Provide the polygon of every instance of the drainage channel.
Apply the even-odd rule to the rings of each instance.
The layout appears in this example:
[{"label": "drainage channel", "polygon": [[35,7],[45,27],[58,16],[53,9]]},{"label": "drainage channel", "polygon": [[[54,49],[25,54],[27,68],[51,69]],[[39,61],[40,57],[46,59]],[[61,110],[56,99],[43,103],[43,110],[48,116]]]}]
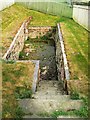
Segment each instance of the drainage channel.
[{"label": "drainage channel", "polygon": [[21,51],[19,56],[19,60],[40,60],[40,80],[57,80],[57,73],[56,62],[55,53],[55,49],[54,34],[55,34],[53,29],[40,27],[41,28],[37,27],[35,27],[30,30],[29,28],[30,33],[28,38],[25,42],[23,50]]}]

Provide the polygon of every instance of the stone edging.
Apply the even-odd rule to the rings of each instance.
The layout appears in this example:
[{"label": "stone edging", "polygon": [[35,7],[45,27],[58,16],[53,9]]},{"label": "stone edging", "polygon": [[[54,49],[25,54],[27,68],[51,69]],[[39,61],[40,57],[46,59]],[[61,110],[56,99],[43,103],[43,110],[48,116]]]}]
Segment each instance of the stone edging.
[{"label": "stone edging", "polygon": [[64,67],[65,75],[65,79],[68,80],[70,79],[69,68],[68,67],[67,60],[65,52],[65,47],[64,46],[63,39],[61,31],[60,24],[57,24],[58,29],[58,33],[61,46],[61,49],[63,57]]},{"label": "stone edging", "polygon": [[[10,46],[6,53],[5,54],[3,58],[3,59],[7,59],[8,60],[10,58],[13,47],[15,50],[16,45],[15,47],[15,43],[17,42],[17,39],[22,29],[24,30],[24,26],[25,22],[24,22],[18,31],[15,37],[14,37],[13,41]],[[24,41],[23,40],[23,42],[24,42]]]},{"label": "stone edging", "polygon": [[39,60],[32,60],[32,62],[36,63],[34,73],[33,78],[33,82],[32,89],[33,93],[35,93],[37,84],[38,83],[39,73]]},{"label": "stone edging", "polygon": [[32,92],[35,93],[37,84],[38,83],[39,73],[39,60],[19,60],[15,62],[25,62],[23,63],[27,62],[31,62],[35,63],[35,67],[33,77],[33,81],[32,88]]},{"label": "stone edging", "polygon": [[22,50],[24,46],[24,42],[26,38],[27,40],[28,36],[28,27],[27,29],[29,22],[30,24],[30,20],[32,20],[32,19],[31,15],[27,20],[25,20],[19,29],[13,40],[13,41],[10,46],[9,48],[3,57],[4,60],[18,60],[19,56],[19,54]]}]

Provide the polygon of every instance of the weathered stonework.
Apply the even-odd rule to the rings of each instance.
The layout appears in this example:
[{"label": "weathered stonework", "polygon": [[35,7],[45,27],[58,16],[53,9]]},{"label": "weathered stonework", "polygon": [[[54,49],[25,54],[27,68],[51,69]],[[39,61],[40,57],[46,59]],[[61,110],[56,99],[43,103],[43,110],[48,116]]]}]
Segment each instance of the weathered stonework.
[{"label": "weathered stonework", "polygon": [[37,92],[36,91],[37,85],[39,81],[39,73],[40,75],[39,70],[39,60],[20,60],[16,62],[25,62],[23,63],[31,62],[35,64],[35,67],[33,77],[33,81],[32,88],[31,88],[33,93]]},{"label": "weathered stonework", "polygon": [[67,80],[71,79],[69,77],[69,71],[67,61],[65,52],[64,47],[64,45],[61,32],[60,27],[60,26],[61,25],[57,24],[56,36],[55,40],[56,48],[56,61],[58,76],[58,80],[61,81],[62,84],[64,89],[67,90]]},{"label": "weathered stonework", "polygon": [[18,60],[19,58],[19,54],[22,50],[23,49],[25,40],[27,40],[28,36],[28,25],[31,19],[32,19],[31,15],[26,21],[24,21],[22,25],[18,31],[15,37],[14,38],[14,39],[5,55],[4,55],[3,59],[6,60],[15,60],[17,62],[31,62],[35,63],[35,68],[33,76],[33,77],[32,92],[35,93],[37,84],[39,79],[39,60],[21,60],[23,61]]},{"label": "weathered stonework", "polygon": [[32,38],[40,37],[46,34],[47,34],[47,31],[48,33],[51,29],[52,31],[52,27],[29,27],[28,32],[29,37]]},{"label": "weathered stonework", "polygon": [[56,62],[58,75],[58,80],[62,82],[63,82],[65,77],[64,72],[63,59],[61,47],[58,35],[58,31],[55,32],[57,32],[56,35],[55,43],[56,47]]},{"label": "weathered stonework", "polygon": [[27,39],[28,35],[28,31],[27,27],[31,19],[30,17],[25,21],[24,21],[22,25],[15,36],[12,43],[11,44],[8,50],[5,54],[3,58],[5,60],[18,60],[20,51],[22,51],[22,50],[24,46],[24,41]]},{"label": "weathered stonework", "polygon": [[[25,40],[27,40],[28,37],[33,38],[40,37],[46,34],[48,34],[48,32],[52,31],[52,27],[29,27],[28,29],[28,25],[30,21],[33,18],[31,17],[30,17],[25,21],[24,22],[18,31],[18,32],[15,37],[8,50],[4,56],[3,59],[8,60],[18,60],[19,58],[19,54],[22,50],[23,49]],[[61,81],[62,84],[64,89],[67,90],[67,80],[69,80],[69,72],[68,68],[67,61],[65,53],[63,41],[61,31],[60,26],[61,25],[57,24],[56,37],[55,37],[56,53],[56,61],[58,76],[58,80]],[[37,60],[36,65],[37,67],[35,68],[37,72],[35,73],[34,74],[34,79],[33,84],[32,91],[35,92],[37,83],[37,75],[39,78],[39,67],[38,69],[39,65],[39,63]]]}]

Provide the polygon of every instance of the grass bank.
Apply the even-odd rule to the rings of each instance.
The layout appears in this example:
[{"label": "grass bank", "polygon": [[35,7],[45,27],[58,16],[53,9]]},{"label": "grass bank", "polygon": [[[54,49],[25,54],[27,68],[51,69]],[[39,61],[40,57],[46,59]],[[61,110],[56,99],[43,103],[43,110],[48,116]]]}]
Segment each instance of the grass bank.
[{"label": "grass bank", "polygon": [[[67,57],[70,71],[70,78],[71,80],[75,80],[76,91],[77,90],[78,90],[82,93],[87,94],[88,92],[88,31],[86,30],[78,24],[76,23],[71,19],[66,18],[63,18],[59,21],[61,21],[61,27],[64,41],[66,52]],[[74,82],[72,84],[74,87]]]},{"label": "grass bank", "polygon": [[2,93],[3,102],[2,105],[2,114],[3,112],[2,117],[5,118],[21,118],[23,114],[22,110],[18,106],[17,99],[28,98],[30,98],[32,93],[31,90],[33,78],[34,69],[35,65],[32,63],[15,63],[11,62],[7,63],[6,62],[2,62],[2,80],[3,78],[2,85],[3,90]]},{"label": "grass bank", "polygon": [[[88,90],[88,32],[83,28],[76,23],[71,19],[66,18],[62,18],[55,16],[48,15],[43,13],[37,12],[24,7],[22,5],[14,4],[14,5],[2,11],[2,42],[3,44],[2,49],[3,55],[4,55],[11,43],[17,31],[21,25],[23,21],[29,17],[29,16],[33,16],[33,20],[31,21],[30,26],[55,26],[57,22],[60,22],[65,46],[68,62],[70,70],[70,74],[71,78],[70,79],[75,81],[76,82],[71,85],[76,87],[75,88],[75,89],[80,92],[86,94],[87,94]],[[27,97],[27,96],[31,94],[25,91],[21,91],[23,90],[15,87],[18,86],[22,86],[24,81],[29,78],[27,78],[27,74],[32,75],[32,70],[30,71],[28,67],[28,65],[19,65],[21,64],[16,65],[16,63],[12,64],[11,63],[5,64],[4,62],[2,70],[3,76],[3,117],[8,117],[6,118],[12,117],[19,116],[17,113],[20,113],[20,116],[22,115],[20,108],[18,108],[17,102],[16,98],[20,98]],[[68,113],[63,113],[63,111],[59,111],[59,113],[54,113],[61,115],[66,114]],[[14,93],[19,93],[17,94],[12,94]],[[26,97],[26,93],[28,93],[28,94]],[[77,115],[78,111],[77,110],[77,113],[75,112]],[[20,93],[24,93],[23,95]],[[25,85],[28,83],[23,84]],[[80,110],[83,111],[85,110]],[[16,111],[15,109],[16,107]]]},{"label": "grass bank", "polygon": [[32,10],[29,9],[24,7],[24,6],[17,4],[12,5],[11,7],[4,9],[6,10],[1,11],[2,17],[2,44],[3,42],[2,51],[3,55],[4,55],[11,43],[15,35],[20,27],[24,20],[28,18],[30,16],[34,17],[33,18],[33,19],[30,24],[30,26],[55,26],[57,21],[58,19],[59,21],[59,17],[45,14],[43,13]]}]

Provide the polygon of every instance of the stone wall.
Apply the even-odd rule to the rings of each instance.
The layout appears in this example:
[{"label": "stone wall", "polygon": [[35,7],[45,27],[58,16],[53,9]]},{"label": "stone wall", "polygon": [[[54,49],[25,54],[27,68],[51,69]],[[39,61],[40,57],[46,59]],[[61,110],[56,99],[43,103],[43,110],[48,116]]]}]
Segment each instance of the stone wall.
[{"label": "stone wall", "polygon": [[26,63],[31,62],[35,64],[34,72],[33,76],[33,80],[32,87],[31,89],[34,94],[36,91],[37,85],[39,81],[40,72],[39,69],[39,60],[20,60],[16,62]]},{"label": "stone wall", "polygon": [[28,25],[31,19],[32,19],[31,15],[26,21],[24,21],[17,33],[14,38],[13,41],[10,46],[8,50],[5,54],[3,58],[5,60],[14,60],[18,62],[32,62],[36,65],[35,66],[33,77],[32,92],[35,93],[37,85],[39,78],[40,75],[38,74],[40,74],[39,69],[39,60],[21,60],[23,61],[18,60],[19,58],[19,54],[22,50],[23,49],[25,40],[27,40],[28,36]]},{"label": "stone wall", "polygon": [[10,46],[8,50],[5,54],[3,58],[5,60],[18,60],[20,51],[22,51],[22,50],[24,46],[24,42],[27,38],[28,36],[28,29],[27,28],[29,23],[31,19],[31,17],[30,17],[25,21],[24,21],[17,33],[14,38],[13,41]]},{"label": "stone wall", "polygon": [[56,37],[55,37],[56,51],[56,62],[58,75],[58,79],[62,84],[64,89],[67,90],[67,80],[69,80],[70,79],[69,74],[69,70],[67,62],[67,60],[65,52],[63,40],[61,31],[60,24],[57,24]]},{"label": "stone wall", "polygon": [[29,27],[28,32],[29,35],[28,35],[30,38],[34,38],[43,36],[43,35],[47,34],[47,31],[48,33],[51,29],[52,31],[52,27]]},{"label": "stone wall", "polygon": [[56,62],[58,75],[58,80],[63,82],[65,77],[64,72],[63,59],[61,47],[58,34],[58,31],[55,32],[57,32],[56,35],[55,43],[56,47]]}]

